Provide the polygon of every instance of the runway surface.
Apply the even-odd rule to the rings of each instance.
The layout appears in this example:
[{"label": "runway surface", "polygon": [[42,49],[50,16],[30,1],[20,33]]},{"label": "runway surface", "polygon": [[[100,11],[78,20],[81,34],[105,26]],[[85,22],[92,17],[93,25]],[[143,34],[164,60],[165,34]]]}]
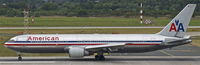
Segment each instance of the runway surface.
[{"label": "runway surface", "polygon": [[185,45],[181,46],[170,49],[159,50],[157,51],[145,53],[133,53],[129,54],[125,53],[121,54],[110,54],[113,56],[106,56],[106,60],[104,61],[98,61],[94,60],[94,56],[88,56],[82,59],[70,59],[70,58],[66,56],[50,57],[23,57],[23,61],[19,61],[18,62],[17,57],[0,57],[0,65],[199,65],[200,63],[200,47],[198,47],[191,45]]},{"label": "runway surface", "polygon": [[94,57],[89,57],[82,59],[71,59],[67,57],[24,57],[24,60],[22,61],[17,61],[14,57],[10,57],[2,58],[0,60],[0,65],[199,65],[200,63],[200,56],[106,56],[107,59],[104,61],[97,61],[92,58]]},{"label": "runway surface", "polygon": [[[129,26],[131,27],[124,26],[126,27],[28,27],[28,29],[98,29],[98,28],[102,29],[103,28],[103,29],[110,28],[164,28],[161,26]],[[0,27],[0,29],[27,29],[27,27]],[[189,28],[200,28],[200,26],[189,26]]]},{"label": "runway surface", "polygon": [[194,36],[200,36],[200,31],[198,32],[186,32],[187,35]]}]

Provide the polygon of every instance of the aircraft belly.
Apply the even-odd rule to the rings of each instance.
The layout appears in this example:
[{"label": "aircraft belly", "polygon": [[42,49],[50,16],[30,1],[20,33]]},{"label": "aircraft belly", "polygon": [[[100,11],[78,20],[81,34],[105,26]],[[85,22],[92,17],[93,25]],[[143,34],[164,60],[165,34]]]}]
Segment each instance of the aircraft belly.
[{"label": "aircraft belly", "polygon": [[136,53],[147,52],[156,50],[166,48],[165,46],[161,45],[132,45],[130,46],[126,46],[123,48],[117,49],[119,50],[112,53]]},{"label": "aircraft belly", "polygon": [[9,48],[18,52],[31,53],[64,53],[67,52],[63,49],[68,46],[11,46],[9,47],[8,45],[8,49]]},{"label": "aircraft belly", "polygon": [[[47,46],[49,45],[39,46],[35,45],[37,46],[32,45],[34,46],[6,46],[6,47],[16,51],[18,52],[31,53],[68,53],[69,47],[70,46],[74,46],[72,45],[51,45]],[[176,46],[182,45],[184,44],[177,44],[175,45],[126,45],[123,47],[118,48],[114,48],[114,51],[111,51],[111,53],[137,53],[148,52],[157,50],[162,49],[168,48]],[[85,45],[80,45],[83,46]],[[183,43],[185,44],[187,43]]]},{"label": "aircraft belly", "polygon": [[170,48],[182,45],[190,43],[188,42],[183,42],[181,43],[175,43],[172,45],[128,45],[117,50],[118,51],[111,52],[114,53],[140,53],[153,51],[167,48]]},{"label": "aircraft belly", "polygon": [[[68,47],[70,46],[7,46],[7,48],[9,48],[18,52],[31,53],[68,53]],[[153,51],[159,49],[165,48],[164,46],[158,45],[127,45],[127,46],[119,48],[117,49],[119,50],[112,52],[115,53],[133,53],[144,52]]]}]

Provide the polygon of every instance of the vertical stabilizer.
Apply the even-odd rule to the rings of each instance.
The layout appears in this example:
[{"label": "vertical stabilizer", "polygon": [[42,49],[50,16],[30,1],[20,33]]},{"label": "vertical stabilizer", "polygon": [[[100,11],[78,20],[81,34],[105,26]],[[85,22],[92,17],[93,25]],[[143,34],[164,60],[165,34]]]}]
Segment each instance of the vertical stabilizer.
[{"label": "vertical stabilizer", "polygon": [[197,4],[188,4],[177,16],[173,18],[169,24],[161,31],[158,33],[157,34],[166,36],[175,37],[184,37],[189,24],[191,18],[195,9],[196,5]]}]

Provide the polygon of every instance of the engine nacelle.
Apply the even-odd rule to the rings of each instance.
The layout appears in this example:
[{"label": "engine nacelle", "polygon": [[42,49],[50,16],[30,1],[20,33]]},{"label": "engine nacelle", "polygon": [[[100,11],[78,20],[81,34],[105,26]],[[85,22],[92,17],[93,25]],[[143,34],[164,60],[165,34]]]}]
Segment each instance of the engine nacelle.
[{"label": "engine nacelle", "polygon": [[73,58],[79,58],[90,54],[89,53],[88,51],[85,51],[85,49],[81,47],[70,47],[69,50],[69,56]]}]

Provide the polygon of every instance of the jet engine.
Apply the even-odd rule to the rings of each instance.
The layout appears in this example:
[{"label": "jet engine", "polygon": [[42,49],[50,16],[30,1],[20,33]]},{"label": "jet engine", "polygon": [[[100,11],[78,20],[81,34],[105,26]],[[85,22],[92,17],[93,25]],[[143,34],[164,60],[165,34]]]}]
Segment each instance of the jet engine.
[{"label": "jet engine", "polygon": [[73,58],[81,58],[81,57],[89,55],[89,52],[87,51],[82,47],[70,47],[69,50],[69,56]]}]

